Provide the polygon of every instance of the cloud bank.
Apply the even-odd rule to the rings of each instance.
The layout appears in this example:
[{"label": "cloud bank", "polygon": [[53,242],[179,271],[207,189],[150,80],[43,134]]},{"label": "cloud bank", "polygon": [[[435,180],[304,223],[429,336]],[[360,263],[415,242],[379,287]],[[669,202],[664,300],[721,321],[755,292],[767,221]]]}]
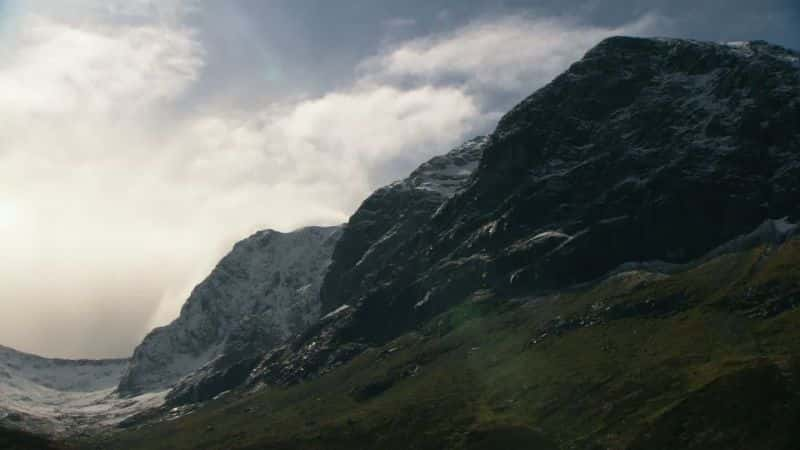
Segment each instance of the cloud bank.
[{"label": "cloud bank", "polygon": [[[443,152],[475,134],[488,132],[504,110],[548,81],[600,39],[611,34],[646,34],[656,21],[650,16],[621,27],[606,28],[583,25],[574,20],[506,17],[475,21],[457,28],[387,45],[377,54],[365,55],[349,82],[318,96],[282,98],[244,106],[218,101],[226,92],[198,96],[198,83],[209,68],[211,46],[191,24],[192,11],[203,6],[198,2],[100,2],[75,0],[54,8],[50,2],[20,3],[4,26],[0,62],[0,191],[0,343],[52,356],[127,356],[147,331],[174,318],[193,285],[200,281],[234,242],[261,228],[288,230],[305,225],[342,223],[373,189],[403,176],[425,159]],[[258,84],[235,89],[258,91]],[[392,25],[414,27],[412,21]]]}]

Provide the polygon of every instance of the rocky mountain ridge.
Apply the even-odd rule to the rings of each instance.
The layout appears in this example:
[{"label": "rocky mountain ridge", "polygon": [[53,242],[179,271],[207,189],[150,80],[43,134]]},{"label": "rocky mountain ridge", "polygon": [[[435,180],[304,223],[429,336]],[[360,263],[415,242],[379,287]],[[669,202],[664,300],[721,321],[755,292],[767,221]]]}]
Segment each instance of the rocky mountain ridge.
[{"label": "rocky mountain ridge", "polygon": [[229,254],[224,257],[208,277],[195,288],[175,321],[167,326],[153,330],[136,349],[118,387],[122,393],[128,394],[169,389],[184,377],[213,362],[222,363],[243,352],[264,351],[303,330],[319,317],[318,291],[334,245],[340,233],[340,227],[308,227],[289,233],[265,230],[237,243]]},{"label": "rocky mountain ridge", "polygon": [[[507,296],[548,292],[596,279],[624,264],[649,261],[677,264],[689,262],[775,218],[796,224],[800,218],[800,76],[797,53],[762,42],[720,44],[683,40],[615,37],[604,40],[561,75],[507,113],[484,145],[480,165],[465,187],[443,203],[428,220],[423,217],[389,256],[361,270],[358,262],[364,251],[354,245],[337,247],[335,261],[348,261],[330,272],[322,289],[323,312],[336,312],[338,317],[292,345],[291,349],[265,359],[253,379],[286,385],[342,362],[340,356],[384,342],[414,328],[481,290]],[[378,217],[372,228],[389,229],[392,206],[387,203],[384,215],[368,201],[353,217]],[[329,351],[319,355],[321,341]],[[348,278],[348,270],[360,275]]]},{"label": "rocky mountain ridge", "polygon": [[[393,266],[406,268],[408,274],[377,275],[375,292],[361,290],[355,297],[366,306],[360,309],[366,328],[357,333],[379,340],[393,327],[380,317],[405,317],[416,323],[422,300],[434,314],[473,291],[486,288],[503,292],[553,289],[593,279],[626,262],[653,260],[685,262],[755,228],[768,219],[786,217],[796,223],[800,212],[800,154],[800,76],[794,52],[758,42],[730,46],[683,40],[610,38],[597,45],[579,62],[504,116],[486,147],[481,164],[468,187],[446,203],[416,237],[419,243],[394,256]],[[339,301],[323,305],[328,312],[338,306]]]},{"label": "rocky mountain ridge", "polygon": [[369,196],[351,217],[333,254],[331,266],[325,277],[320,294],[323,307],[328,312],[346,303],[353,294],[353,286],[357,285],[365,289],[374,283],[372,275],[377,267],[387,267],[387,263],[432,216],[442,204],[466,184],[476,169],[488,141],[488,137],[475,137],[444,155],[438,156],[424,163],[406,178],[379,189]]}]

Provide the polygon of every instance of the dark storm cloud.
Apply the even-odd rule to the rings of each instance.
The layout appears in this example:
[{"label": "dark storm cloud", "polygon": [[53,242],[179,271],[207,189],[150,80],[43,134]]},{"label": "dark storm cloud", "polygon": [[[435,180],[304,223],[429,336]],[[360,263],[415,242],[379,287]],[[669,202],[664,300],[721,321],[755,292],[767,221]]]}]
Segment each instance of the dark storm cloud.
[{"label": "dark storm cloud", "polygon": [[[558,0],[411,0],[402,2],[365,0],[338,1],[286,0],[237,0],[226,2],[209,2],[193,17],[211,47],[210,70],[204,75],[208,86],[229,89],[244,78],[256,77],[263,87],[257,92],[247,92],[245,97],[266,98],[324,92],[347,83],[353,78],[353,67],[366,57],[405,39],[437,33],[445,33],[472,22],[517,15],[539,18],[566,17],[588,26],[619,27],[647,15],[660,16],[664,21],[651,30],[653,34],[718,41],[761,39],[800,49],[800,3],[782,0],[749,1],[745,0],[649,0],[620,0],[579,2]],[[238,74],[227,71],[231,67],[238,67]]]}]

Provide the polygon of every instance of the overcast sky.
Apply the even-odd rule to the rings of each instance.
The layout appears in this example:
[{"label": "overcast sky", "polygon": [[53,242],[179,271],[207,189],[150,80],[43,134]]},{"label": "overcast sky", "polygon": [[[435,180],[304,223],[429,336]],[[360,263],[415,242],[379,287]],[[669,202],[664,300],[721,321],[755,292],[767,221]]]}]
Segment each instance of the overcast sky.
[{"label": "overcast sky", "polygon": [[0,344],[47,355],[92,357],[126,356],[150,328],[173,320],[189,292],[235,241],[263,227],[287,231],[304,225],[342,223],[373,189],[407,174],[415,165],[477,134],[488,133],[502,113],[555,76],[599,40],[612,34],[677,36],[719,41],[763,39],[799,49],[800,17],[796,0],[525,1],[521,0],[225,0],[0,0]]}]

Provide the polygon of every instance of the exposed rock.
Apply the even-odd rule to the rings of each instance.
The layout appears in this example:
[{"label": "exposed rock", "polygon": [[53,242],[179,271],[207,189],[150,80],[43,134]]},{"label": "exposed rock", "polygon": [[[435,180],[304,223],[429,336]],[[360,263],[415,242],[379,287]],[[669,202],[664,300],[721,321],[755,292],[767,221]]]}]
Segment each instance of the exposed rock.
[{"label": "exposed rock", "polygon": [[333,261],[327,274],[320,295],[322,303],[337,305],[326,309],[327,314],[316,324],[288,345],[269,354],[254,371],[249,382],[253,384],[263,380],[276,384],[290,384],[326,371],[346,361],[367,347],[362,343],[341,341],[341,331],[349,327],[354,310],[346,302],[349,297],[374,288],[378,270],[385,277],[391,278],[393,256],[407,246],[415,245],[414,239],[421,226],[429,222],[432,216],[443,203],[465,185],[477,166],[488,138],[477,137],[444,155],[436,157],[423,164],[408,177],[376,191],[364,202],[346,225],[333,253]]},{"label": "exposed rock", "polygon": [[[731,245],[748,245],[746,235],[763,223],[767,228],[755,234],[782,239],[787,224],[797,223],[800,218],[800,81],[797,53],[761,42],[728,45],[684,40],[616,37],[603,41],[562,75],[518,105],[502,119],[493,135],[479,142],[483,155],[479,167],[462,188],[448,191],[437,207],[431,197],[410,196],[393,185],[373,194],[354,215],[334,254],[334,262],[321,290],[324,313],[349,304],[347,318],[321,330],[330,342],[377,345],[413,328],[481,289],[509,296],[546,292],[597,279],[626,263],[661,261],[665,266],[689,263],[741,235],[743,240]],[[287,348],[270,363],[298,374],[318,369],[319,361],[307,366]],[[643,305],[642,313],[659,313],[661,305]],[[318,340],[318,336],[306,335],[297,348]]]},{"label": "exposed rock", "polygon": [[239,378],[249,359],[259,356],[316,321],[320,313],[318,294],[322,278],[330,262],[330,256],[341,231],[340,227],[309,227],[290,233],[280,233],[272,230],[262,231],[238,243],[203,282],[196,287],[183,307],[179,318],[169,325],[152,331],[134,352],[130,365],[119,386],[121,392],[129,394],[170,388],[187,375],[192,374],[170,398],[184,401],[218,393],[226,386]]},{"label": "exposed rock", "polygon": [[[670,263],[686,263],[751,230],[771,218],[795,224],[800,216],[800,81],[796,53],[758,41],[737,46],[683,40],[611,38],[602,42],[562,75],[518,105],[503,118],[485,146],[480,166],[465,188],[445,202],[429,222],[417,225],[418,232],[380,264],[375,264],[359,277],[369,284],[352,283],[339,289],[355,309],[351,324],[342,334],[344,340],[384,341],[442,311],[480,288],[511,295],[556,289],[598,278],[625,262],[658,260]],[[344,298],[325,297],[325,310],[335,308]]]},{"label": "exposed rock", "polygon": [[334,252],[331,267],[325,278],[321,292],[321,300],[326,311],[330,311],[343,304],[351,297],[371,288],[379,269],[384,270],[384,277],[391,277],[393,255],[412,243],[410,242],[422,226],[430,221],[431,217],[444,202],[462,188],[477,167],[488,138],[477,137],[444,155],[436,157],[421,165],[407,178],[377,190],[366,199],[350,219]]}]

